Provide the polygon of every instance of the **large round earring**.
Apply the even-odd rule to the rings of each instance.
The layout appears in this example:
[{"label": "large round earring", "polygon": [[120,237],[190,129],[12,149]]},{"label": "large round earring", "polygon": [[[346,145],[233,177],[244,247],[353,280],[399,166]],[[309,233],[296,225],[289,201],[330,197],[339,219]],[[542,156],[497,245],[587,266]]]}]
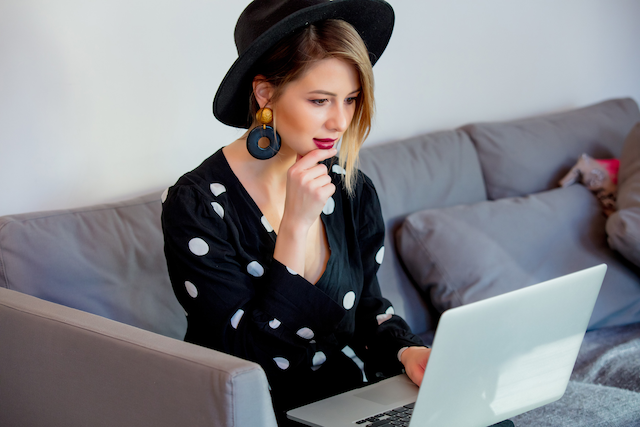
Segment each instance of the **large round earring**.
[{"label": "large round earring", "polygon": [[[263,124],[252,129],[247,138],[247,148],[250,154],[257,159],[264,160],[269,159],[275,156],[281,147],[281,140],[279,134],[274,131],[273,127],[267,125],[267,123],[271,123],[273,116],[272,110],[266,107],[260,109],[256,115],[256,119]],[[261,138],[267,138],[269,141],[269,145],[263,149],[260,145],[259,142]]]}]

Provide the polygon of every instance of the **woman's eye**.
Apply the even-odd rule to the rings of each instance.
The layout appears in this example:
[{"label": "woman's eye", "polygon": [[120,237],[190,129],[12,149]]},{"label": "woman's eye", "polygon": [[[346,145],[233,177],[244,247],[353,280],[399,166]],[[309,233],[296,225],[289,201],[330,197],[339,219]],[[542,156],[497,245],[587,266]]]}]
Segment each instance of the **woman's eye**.
[{"label": "woman's eye", "polygon": [[315,99],[310,101],[314,103],[317,105],[321,105],[327,102],[329,100],[325,99]]},{"label": "woman's eye", "polygon": [[357,98],[358,97],[349,97],[351,98],[347,98],[346,101],[347,104],[351,104],[355,102],[356,102]]}]

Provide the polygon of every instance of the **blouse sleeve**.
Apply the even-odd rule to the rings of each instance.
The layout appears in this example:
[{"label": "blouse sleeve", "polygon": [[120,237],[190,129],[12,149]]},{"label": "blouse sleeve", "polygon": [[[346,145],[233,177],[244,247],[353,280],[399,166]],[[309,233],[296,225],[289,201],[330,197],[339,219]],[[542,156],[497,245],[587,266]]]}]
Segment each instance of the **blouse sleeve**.
[{"label": "blouse sleeve", "polygon": [[378,377],[394,375],[403,369],[398,359],[398,351],[403,347],[424,345],[423,341],[416,335],[412,333],[409,326],[400,316],[396,315],[392,304],[382,296],[376,274],[383,260],[385,228],[378,197],[375,188],[369,178],[363,175],[364,181],[358,205],[355,209],[357,213],[358,239],[362,261],[364,280],[363,292],[358,307],[356,315],[356,345],[360,351],[354,349],[365,362],[368,376],[374,375]]},{"label": "blouse sleeve", "polygon": [[330,337],[345,314],[345,310],[326,295],[303,278],[266,254],[262,257],[245,252],[239,242],[241,226],[235,211],[222,193],[217,196],[204,194],[195,186],[178,184],[171,188],[163,205],[162,223],[165,240],[165,253],[170,277],[177,298],[185,309],[189,322],[186,341],[224,351],[259,363],[267,371],[293,374],[297,368],[308,368],[319,361],[316,354],[314,337]]}]

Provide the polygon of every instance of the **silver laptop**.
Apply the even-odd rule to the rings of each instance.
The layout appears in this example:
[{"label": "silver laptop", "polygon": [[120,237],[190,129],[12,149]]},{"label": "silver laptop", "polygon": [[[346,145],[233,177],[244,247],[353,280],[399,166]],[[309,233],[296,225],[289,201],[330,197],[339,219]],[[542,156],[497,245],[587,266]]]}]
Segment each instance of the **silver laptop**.
[{"label": "silver laptop", "polygon": [[594,267],[501,295],[446,311],[440,318],[422,385],[419,389],[404,374],[289,411],[287,415],[291,419],[310,426],[332,427],[383,426],[393,418],[408,420],[409,427],[486,427],[560,399],[565,391],[606,271],[606,264]]}]

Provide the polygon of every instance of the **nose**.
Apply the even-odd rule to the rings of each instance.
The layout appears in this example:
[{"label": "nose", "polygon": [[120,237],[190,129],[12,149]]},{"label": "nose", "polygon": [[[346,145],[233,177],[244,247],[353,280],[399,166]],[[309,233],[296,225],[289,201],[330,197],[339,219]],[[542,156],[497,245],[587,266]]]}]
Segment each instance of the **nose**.
[{"label": "nose", "polygon": [[349,125],[352,119],[353,111],[349,108],[344,105],[336,105],[332,108],[330,116],[327,122],[327,128],[332,131],[335,131],[341,133],[345,132]]}]

